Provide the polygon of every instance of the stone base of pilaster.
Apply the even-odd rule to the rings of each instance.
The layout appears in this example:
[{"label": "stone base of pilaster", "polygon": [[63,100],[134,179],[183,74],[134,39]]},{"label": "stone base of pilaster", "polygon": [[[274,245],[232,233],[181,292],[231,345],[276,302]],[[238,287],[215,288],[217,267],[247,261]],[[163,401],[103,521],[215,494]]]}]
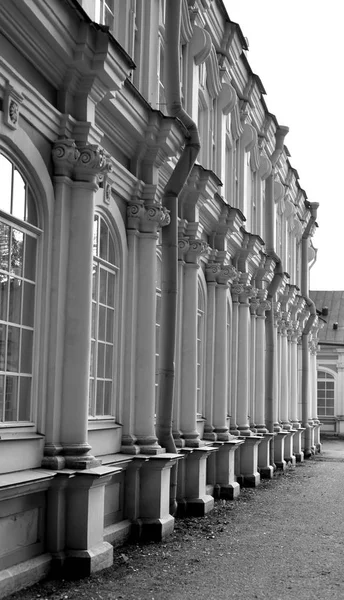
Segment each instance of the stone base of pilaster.
[{"label": "stone base of pilaster", "polygon": [[299,427],[298,427],[294,429],[293,444],[293,453],[296,459],[296,462],[303,462],[304,460],[304,454],[302,450],[302,435],[304,431],[304,428],[302,428],[299,423]]},{"label": "stone base of pilaster", "polygon": [[184,460],[179,463],[178,474],[178,485],[177,492],[178,512],[179,516],[186,515],[202,516],[214,508],[214,498],[207,493],[206,477],[207,463],[208,458],[212,453],[217,452],[217,448],[208,446],[204,446],[200,448],[184,448],[179,451],[184,456]]},{"label": "stone base of pilaster", "polygon": [[292,465],[290,466],[295,466],[296,462],[296,458],[293,451],[293,439],[295,432],[297,431],[292,429],[288,429],[284,444],[284,458],[287,464]]},{"label": "stone base of pilaster", "polygon": [[277,432],[276,431],[276,435],[274,439],[274,462],[277,469],[284,471],[286,470],[285,451],[285,439],[289,433],[281,430]]},{"label": "stone base of pilaster", "polygon": [[139,538],[141,542],[154,541],[161,541],[171,534],[174,529],[175,520],[173,516],[169,515],[163,518],[157,519],[139,519],[135,525],[136,533],[135,537]]},{"label": "stone base of pilaster", "polygon": [[237,497],[240,493],[240,486],[236,479],[235,470],[235,452],[245,441],[241,439],[233,439],[223,442],[216,442],[212,445],[217,448],[219,452],[212,453],[208,459],[208,478],[214,485],[214,490],[216,490],[216,497],[220,498],[233,499]]},{"label": "stone base of pilaster", "polygon": [[321,452],[320,432],[321,424],[317,419],[315,422],[314,420],[314,440],[315,452],[317,453]]},{"label": "stone base of pilaster", "polygon": [[134,530],[137,536],[146,541],[151,540],[157,541],[162,539],[171,533],[174,527],[174,518],[169,514],[170,504],[170,480],[171,468],[178,461],[182,462],[182,457],[178,454],[164,453],[166,454],[151,455],[147,456],[148,459],[141,463],[138,472],[139,480],[139,492],[138,517],[135,524]]},{"label": "stone base of pilaster", "polygon": [[275,436],[277,434],[267,432],[262,434],[262,440],[258,447],[258,468],[261,478],[265,478],[270,479],[273,477],[274,469],[271,463],[271,441]]},{"label": "stone base of pilaster", "polygon": [[113,564],[113,546],[107,542],[101,542],[91,548],[86,550],[69,550],[67,551],[63,567],[63,571],[64,577],[70,579],[86,577],[93,573],[109,567]]},{"label": "stone base of pilaster", "polygon": [[236,463],[236,468],[240,470],[237,474],[237,480],[239,484],[245,487],[257,487],[260,482],[260,475],[258,471],[258,447],[262,440],[262,436],[255,436],[251,435],[244,438],[244,444],[241,445],[238,451],[240,458],[240,464]]},{"label": "stone base of pilaster", "polygon": [[113,475],[119,469],[110,467],[100,467],[91,469],[75,471],[66,490],[68,509],[66,516],[66,557],[63,569],[67,577],[83,577],[101,569],[111,566],[113,558],[113,547],[103,540],[104,528],[104,509],[105,487],[110,481]]}]

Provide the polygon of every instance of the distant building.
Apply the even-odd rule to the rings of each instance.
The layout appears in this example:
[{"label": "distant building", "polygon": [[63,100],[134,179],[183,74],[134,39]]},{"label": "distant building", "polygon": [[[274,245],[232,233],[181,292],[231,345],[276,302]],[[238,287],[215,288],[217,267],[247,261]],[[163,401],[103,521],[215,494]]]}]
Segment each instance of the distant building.
[{"label": "distant building", "polygon": [[[317,418],[315,356],[319,318],[308,292],[309,268],[315,254],[311,241],[317,225],[317,204],[308,200],[284,142],[288,131],[267,108],[263,84],[249,65],[247,42],[239,26],[231,21],[221,0],[1,0],[0,5],[0,467],[0,596],[41,579],[52,569],[61,574],[84,575],[113,564],[113,546],[129,538],[160,540],[173,531],[176,506],[181,514],[204,515],[214,507],[214,497],[236,498],[242,485],[258,486],[261,478],[311,455],[320,445],[320,424]],[[287,86],[293,86],[291,69]]]},{"label": "distant building", "polygon": [[319,344],[317,354],[317,394],[318,416],[322,424],[322,431],[331,433],[344,435],[344,291],[313,291],[309,293],[314,302],[321,320],[321,325],[318,336]]}]

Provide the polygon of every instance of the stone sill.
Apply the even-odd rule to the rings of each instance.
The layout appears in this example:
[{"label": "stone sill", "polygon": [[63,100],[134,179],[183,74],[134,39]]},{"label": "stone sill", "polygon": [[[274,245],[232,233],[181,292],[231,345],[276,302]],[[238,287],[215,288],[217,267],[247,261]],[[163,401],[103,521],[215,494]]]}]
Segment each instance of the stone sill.
[{"label": "stone sill", "polygon": [[89,419],[88,422],[88,430],[92,430],[113,429],[121,429],[123,425],[116,423],[114,419],[99,419],[95,418],[93,419]]},{"label": "stone sill", "polygon": [[39,434],[21,431],[19,432],[5,432],[1,431],[0,436],[0,442],[12,441],[31,440],[36,441],[42,439],[46,436]]}]

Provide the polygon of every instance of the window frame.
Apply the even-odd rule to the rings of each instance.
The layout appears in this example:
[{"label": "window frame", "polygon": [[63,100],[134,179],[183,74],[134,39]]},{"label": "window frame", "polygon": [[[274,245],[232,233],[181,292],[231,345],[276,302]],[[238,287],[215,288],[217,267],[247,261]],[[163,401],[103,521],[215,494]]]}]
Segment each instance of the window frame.
[{"label": "window frame", "polygon": [[[30,410],[30,418],[26,421],[0,421],[0,431],[10,435],[19,431],[33,433],[37,431],[39,427],[40,418],[38,414],[39,400],[38,396],[41,389],[41,379],[39,375],[39,369],[41,354],[41,331],[43,319],[42,314],[42,279],[44,236],[42,225],[42,217],[39,200],[40,195],[26,167],[18,157],[1,145],[0,152],[12,165],[12,174],[11,185],[13,185],[13,174],[14,170],[18,171],[26,186],[26,196],[31,191],[36,215],[36,225],[24,220],[0,208],[0,218],[1,222],[20,231],[36,240],[35,265],[35,276],[34,283],[35,287],[33,305],[33,326],[31,327],[21,324],[12,323],[22,329],[32,331],[32,354]],[[18,370],[12,372],[20,378],[22,372]],[[24,282],[28,279],[23,274],[20,278]],[[2,320],[1,323],[11,323],[13,322]],[[3,371],[4,375],[11,372]]]},{"label": "window frame", "polygon": [[[119,331],[118,315],[120,310],[119,294],[120,294],[120,257],[117,238],[114,228],[111,226],[111,222],[101,210],[95,210],[95,217],[104,222],[108,230],[108,234],[112,239],[115,257],[117,264],[113,264],[101,257],[93,254],[92,268],[97,265],[97,293],[100,285],[99,275],[101,268],[114,276],[114,299],[113,306],[114,314],[112,344],[112,362],[111,377],[97,378],[98,351],[99,337],[94,338],[91,332],[91,346],[93,341],[96,350],[93,355],[94,361],[92,365],[92,351],[90,355],[90,364],[89,383],[90,387],[89,398],[89,410],[88,419],[89,427],[92,428],[92,424],[102,422],[106,425],[107,422],[118,422],[119,402],[119,387],[118,383],[119,373],[118,363]],[[112,382],[111,395],[111,414],[97,414],[97,384],[95,384],[92,402],[91,401],[91,381],[97,381],[97,379]],[[104,306],[106,311],[109,306],[98,301],[97,305],[94,301],[94,297],[93,280],[92,283],[92,315],[93,313],[93,305],[96,304],[95,327],[95,333],[99,334],[99,305]],[[110,345],[107,339],[100,341],[106,346]],[[91,373],[92,366],[94,370],[93,377]],[[91,406],[93,409],[91,413]]]},{"label": "window frame", "polygon": [[[319,366],[317,370],[317,413],[320,418],[334,418],[336,415],[336,378],[334,373],[323,367]],[[326,393],[327,389],[326,382],[333,384],[333,406],[329,406],[327,401],[329,400]],[[323,383],[325,384],[323,388],[324,394],[324,398],[321,399],[325,402],[321,408],[319,405],[319,383]],[[329,408],[332,409],[330,413],[326,410]],[[319,374],[323,374],[325,376],[320,377]],[[324,411],[318,410],[323,407]]]}]

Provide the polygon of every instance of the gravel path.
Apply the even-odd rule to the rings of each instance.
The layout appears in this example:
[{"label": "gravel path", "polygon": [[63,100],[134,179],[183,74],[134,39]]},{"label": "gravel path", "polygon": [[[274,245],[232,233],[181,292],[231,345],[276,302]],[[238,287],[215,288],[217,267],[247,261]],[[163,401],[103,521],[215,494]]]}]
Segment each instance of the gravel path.
[{"label": "gravel path", "polygon": [[115,565],[99,574],[78,582],[66,582],[49,581],[12,596],[10,600],[78,600],[84,598],[91,600],[247,600],[255,599],[268,600],[335,600],[344,598],[344,442],[327,442],[324,453],[290,469],[283,475],[279,474],[271,481],[263,481],[257,489],[243,489],[236,501],[217,501],[213,512],[202,519],[190,518],[177,521],[175,531],[163,544],[129,545],[115,550]]}]

